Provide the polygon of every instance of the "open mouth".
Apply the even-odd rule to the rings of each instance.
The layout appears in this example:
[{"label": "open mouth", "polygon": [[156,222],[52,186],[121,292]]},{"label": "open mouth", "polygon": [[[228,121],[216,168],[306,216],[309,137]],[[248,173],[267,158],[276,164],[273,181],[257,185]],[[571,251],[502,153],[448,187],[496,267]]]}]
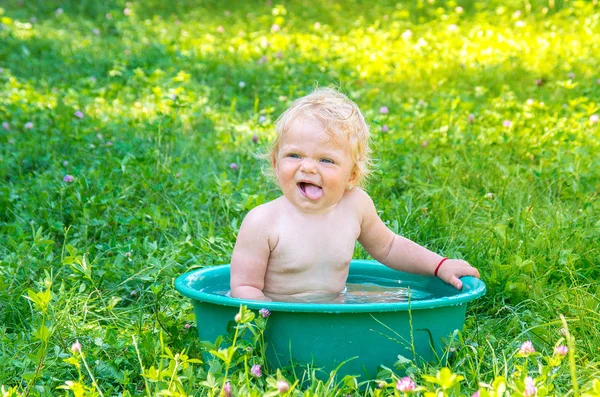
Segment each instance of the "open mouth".
[{"label": "open mouth", "polygon": [[321,187],[311,183],[307,182],[300,182],[296,185],[298,185],[299,189],[303,195],[311,200],[317,200],[322,197],[323,191]]}]

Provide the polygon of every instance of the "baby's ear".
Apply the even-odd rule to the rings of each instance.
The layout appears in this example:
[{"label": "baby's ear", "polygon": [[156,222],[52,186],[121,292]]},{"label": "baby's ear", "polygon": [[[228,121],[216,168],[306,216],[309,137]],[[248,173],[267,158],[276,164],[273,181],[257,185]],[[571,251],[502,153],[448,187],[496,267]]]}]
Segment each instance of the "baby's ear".
[{"label": "baby's ear", "polygon": [[271,160],[272,166],[275,172],[277,172],[277,162],[276,155],[274,154],[271,155]]},{"label": "baby's ear", "polygon": [[350,176],[350,178],[348,182],[348,185],[354,187],[352,186],[356,186],[358,183],[358,167],[355,165]]}]

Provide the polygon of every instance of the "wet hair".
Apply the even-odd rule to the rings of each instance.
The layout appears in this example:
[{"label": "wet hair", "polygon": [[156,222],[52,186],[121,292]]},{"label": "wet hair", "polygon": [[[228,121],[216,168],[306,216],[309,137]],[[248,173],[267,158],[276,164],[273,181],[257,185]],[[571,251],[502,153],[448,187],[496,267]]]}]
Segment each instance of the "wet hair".
[{"label": "wet hair", "polygon": [[316,120],[322,124],[326,132],[336,140],[347,139],[350,145],[351,154],[355,168],[355,185],[362,186],[370,172],[371,161],[369,143],[369,129],[358,106],[345,95],[340,92],[330,88],[318,88],[309,94],[296,100],[292,104],[278,119],[276,123],[276,136],[271,146],[270,155],[273,160],[277,155],[281,138],[289,129],[292,124],[296,119],[304,117]]}]

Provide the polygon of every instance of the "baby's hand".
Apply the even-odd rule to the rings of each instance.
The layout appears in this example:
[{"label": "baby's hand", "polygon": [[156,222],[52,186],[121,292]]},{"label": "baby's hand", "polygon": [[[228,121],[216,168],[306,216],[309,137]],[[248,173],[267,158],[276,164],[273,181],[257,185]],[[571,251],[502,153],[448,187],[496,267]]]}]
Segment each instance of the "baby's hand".
[{"label": "baby's hand", "polygon": [[460,290],[462,289],[462,283],[459,277],[466,276],[473,276],[479,278],[480,276],[479,271],[464,260],[456,259],[449,259],[444,261],[439,268],[437,275],[442,280]]}]

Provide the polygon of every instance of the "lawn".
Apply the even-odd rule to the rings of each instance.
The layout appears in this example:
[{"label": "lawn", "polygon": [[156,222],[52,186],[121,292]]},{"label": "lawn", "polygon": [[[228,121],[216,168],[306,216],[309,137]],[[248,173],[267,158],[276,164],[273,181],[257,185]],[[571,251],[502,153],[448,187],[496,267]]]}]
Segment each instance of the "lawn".
[{"label": "lawn", "polygon": [[[248,2],[74,1],[3,1],[0,6],[0,380],[2,396],[267,395],[343,396],[423,395],[538,396],[600,396],[600,76],[600,6],[597,1],[413,1]],[[264,172],[269,166],[262,157],[273,135],[274,120],[293,100],[318,86],[335,86],[359,104],[371,128],[375,166],[367,188],[385,222],[393,230],[444,255],[466,259],[480,270],[488,295],[469,305],[465,327],[442,360],[424,365],[401,358],[394,368],[383,369],[377,381],[362,378],[326,379],[314,368],[274,368],[265,364],[260,347],[237,344],[230,356],[198,341],[191,303],[174,290],[174,278],[190,269],[228,263],[242,218],[251,208],[279,196],[278,188]],[[260,317],[242,325],[263,328],[266,322]],[[357,245],[355,258],[369,258]]]}]

